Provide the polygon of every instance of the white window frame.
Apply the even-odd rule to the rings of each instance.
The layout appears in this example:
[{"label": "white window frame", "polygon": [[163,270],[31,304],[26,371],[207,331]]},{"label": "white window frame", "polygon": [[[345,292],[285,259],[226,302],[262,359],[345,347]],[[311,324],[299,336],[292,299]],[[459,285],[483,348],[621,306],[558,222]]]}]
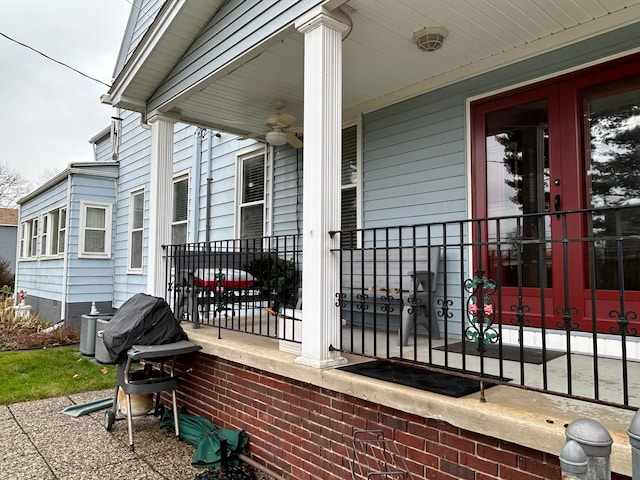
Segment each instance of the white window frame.
[{"label": "white window frame", "polygon": [[19,237],[19,256],[21,260],[27,258],[25,249],[26,243],[26,238],[28,238],[28,223],[25,221],[20,224]]},{"label": "white window frame", "polygon": [[[262,232],[261,237],[266,236],[267,212],[268,176],[268,168],[266,150],[263,148],[258,150],[254,150],[237,156],[236,181],[236,213],[235,238],[242,238],[242,209],[249,207],[254,207],[258,205],[262,205],[263,211]],[[244,190],[243,182],[244,162],[253,159],[261,155],[263,162],[263,195],[261,200],[250,202],[243,202]]]},{"label": "white window frame", "polygon": [[[63,255],[65,250],[66,232],[66,206],[55,208],[43,216],[41,242],[41,255],[52,258],[56,258]],[[57,247],[54,249],[54,242]],[[56,226],[56,217],[57,219],[57,229]],[[45,229],[45,223],[47,228]]]},{"label": "white window frame", "polygon": [[[145,202],[146,198],[144,188],[130,192],[129,209],[129,234],[127,264],[127,272],[134,274],[141,274],[143,270],[144,256],[144,230],[145,208]],[[134,239],[133,236],[135,232],[140,232],[140,266],[132,267]],[[135,206],[135,198],[140,195],[142,196],[142,222],[141,226],[135,226],[136,215]]]},{"label": "white window frame", "polygon": [[[343,128],[343,133],[346,129],[355,128],[356,141],[355,163],[353,166],[355,170],[355,178],[351,178],[349,183],[341,183],[341,191],[350,190],[355,191],[356,213],[355,211],[356,221],[355,229],[361,228],[361,220],[362,190],[361,186],[362,178],[362,170],[361,125],[360,121],[357,123]],[[361,235],[358,235],[357,242],[352,246],[355,248],[360,248],[362,240]],[[342,162],[344,162],[344,151],[341,161],[341,172],[342,170]],[[342,248],[344,248],[349,245],[345,243]],[[341,219],[341,229],[342,227],[342,217]]]},{"label": "white window frame", "polygon": [[[171,244],[177,243],[174,240],[174,228],[185,226],[184,240],[178,243],[188,243],[189,225],[190,183],[190,179],[188,174],[178,174],[173,178],[172,187],[172,211],[171,215],[172,220],[171,227]],[[185,205],[186,209],[183,220],[176,220],[175,202],[176,188],[177,184],[184,181],[187,185],[186,194],[186,201]]]},{"label": "white window frame", "polygon": [[[91,202],[80,202],[80,224],[79,247],[78,258],[97,258],[106,259],[111,258],[111,246],[112,224],[112,205],[107,203]],[[87,212],[89,208],[103,209],[105,213],[105,224],[103,229],[95,229],[98,230],[103,230],[105,235],[103,252],[89,252],[85,251],[85,234],[87,230],[86,222]]]},{"label": "white window frame", "polygon": [[33,217],[21,223],[20,230],[20,259],[35,259],[37,256],[37,238],[38,234],[37,230],[38,226],[38,217]]},{"label": "white window frame", "polygon": [[48,248],[49,250],[48,240],[50,237],[50,228],[51,224],[49,214],[42,215],[41,228],[40,256],[48,256]]},{"label": "white window frame", "polygon": [[66,251],[67,233],[68,211],[67,206],[63,206],[58,209],[58,220],[59,222],[58,226],[57,235],[58,254],[63,256]]}]

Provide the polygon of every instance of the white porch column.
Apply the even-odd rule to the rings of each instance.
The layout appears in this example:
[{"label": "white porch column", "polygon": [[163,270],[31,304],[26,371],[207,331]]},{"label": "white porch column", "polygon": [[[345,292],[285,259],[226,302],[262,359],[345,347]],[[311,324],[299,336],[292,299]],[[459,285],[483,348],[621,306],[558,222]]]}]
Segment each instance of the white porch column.
[{"label": "white porch column", "polygon": [[320,10],[298,22],[296,26],[304,35],[304,145],[303,266],[302,282],[303,296],[302,355],[296,359],[297,363],[320,368],[346,363],[345,359],[337,351],[330,351],[329,346],[340,346],[341,325],[340,310],[335,305],[335,294],[339,289],[339,256],[329,250],[339,246],[339,237],[330,238],[328,231],[340,230],[341,208],[342,51],[342,32],[348,27]]},{"label": "white porch column", "polygon": [[162,245],[167,245],[171,243],[172,182],[173,170],[174,126],[175,120],[167,116],[155,115],[148,120],[151,125],[151,165],[149,195],[149,237],[148,246],[147,293],[159,297],[164,297],[166,292],[166,285],[164,285],[164,266]]}]

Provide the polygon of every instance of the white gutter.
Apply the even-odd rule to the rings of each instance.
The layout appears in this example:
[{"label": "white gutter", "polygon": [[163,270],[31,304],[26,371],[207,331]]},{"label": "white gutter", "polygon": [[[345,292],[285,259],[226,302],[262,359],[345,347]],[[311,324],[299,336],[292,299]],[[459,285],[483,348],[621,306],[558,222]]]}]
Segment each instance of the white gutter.
[{"label": "white gutter", "polygon": [[19,199],[16,204],[20,205],[32,199],[40,194],[65,180],[69,175],[83,175],[107,178],[117,178],[119,173],[103,172],[88,169],[82,167],[92,167],[105,165],[118,166],[119,162],[93,162],[79,163],[71,164],[70,167],[61,172],[49,180],[32,192]]}]

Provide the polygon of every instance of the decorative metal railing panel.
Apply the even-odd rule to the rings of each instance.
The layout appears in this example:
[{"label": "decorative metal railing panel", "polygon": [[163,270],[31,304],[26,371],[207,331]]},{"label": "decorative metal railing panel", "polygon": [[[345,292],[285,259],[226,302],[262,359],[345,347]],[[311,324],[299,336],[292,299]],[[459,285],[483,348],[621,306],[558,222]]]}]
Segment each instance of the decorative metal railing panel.
[{"label": "decorative metal railing panel", "polygon": [[[344,322],[341,351],[368,356],[410,362],[523,388],[631,408],[640,406],[640,214],[640,207],[620,207],[421,224],[329,233],[334,236],[345,235],[351,248],[336,249],[333,253],[341,258],[341,285],[335,300]],[[436,263],[429,253],[437,246],[441,253]],[[386,292],[396,292],[391,303]]]},{"label": "decorative metal railing panel", "polygon": [[[333,299],[342,320],[341,344],[332,348],[369,357],[420,363],[432,368],[523,388],[629,408],[640,406],[640,207],[621,207],[492,218],[474,219],[326,233],[349,239],[335,243],[341,246],[330,253],[339,257],[341,284]],[[299,236],[287,236],[246,240],[165,246],[167,296],[177,316],[198,326],[204,324],[230,330],[300,342],[301,312],[296,307],[301,296],[302,249]]]},{"label": "decorative metal railing panel", "polygon": [[[192,323],[194,328],[204,325],[216,326],[220,331],[224,329],[300,342],[294,328],[299,328],[299,319],[295,318],[295,308],[300,296],[301,278],[301,253],[299,236],[278,236],[255,239],[240,239],[165,246],[167,289],[167,299],[172,306],[176,317],[183,321]],[[292,325],[284,329],[287,318]]]}]

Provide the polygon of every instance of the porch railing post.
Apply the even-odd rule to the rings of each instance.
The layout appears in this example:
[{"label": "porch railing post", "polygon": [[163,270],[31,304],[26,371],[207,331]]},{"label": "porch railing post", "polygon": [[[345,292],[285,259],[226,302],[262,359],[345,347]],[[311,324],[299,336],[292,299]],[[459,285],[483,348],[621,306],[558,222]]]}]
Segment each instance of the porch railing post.
[{"label": "porch railing post", "polygon": [[632,449],[632,480],[640,480],[640,411],[637,411],[633,418],[627,433],[628,433],[629,439]]},{"label": "porch railing post", "polygon": [[561,451],[559,458],[562,471],[562,480],[587,480],[588,462],[588,458],[581,446],[574,440],[568,440],[565,444]]},{"label": "porch railing post", "polygon": [[613,441],[609,433],[601,424],[594,420],[585,418],[578,419],[570,423],[566,430],[566,436],[567,440],[573,440],[577,442],[587,456],[588,463],[585,480],[610,480],[611,476],[610,464],[611,446]]}]

